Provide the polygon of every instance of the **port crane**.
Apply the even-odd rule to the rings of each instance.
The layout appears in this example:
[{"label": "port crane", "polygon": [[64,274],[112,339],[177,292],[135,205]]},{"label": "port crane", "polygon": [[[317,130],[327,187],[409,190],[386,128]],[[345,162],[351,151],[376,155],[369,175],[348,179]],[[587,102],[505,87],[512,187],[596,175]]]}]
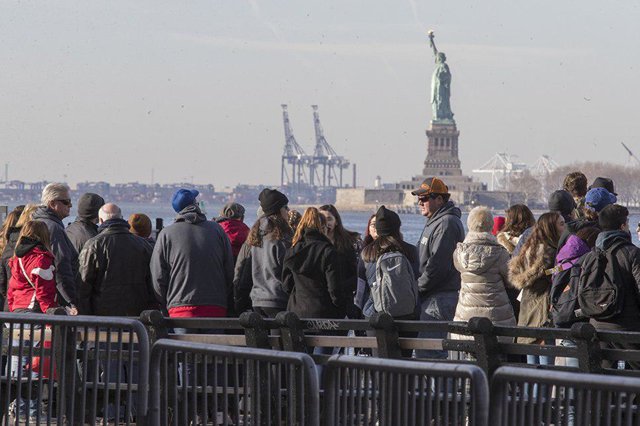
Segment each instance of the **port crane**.
[{"label": "port crane", "polygon": [[310,169],[311,181],[311,185],[326,187],[343,187],[343,171],[349,167],[350,163],[345,157],[338,155],[325,138],[323,129],[320,120],[317,105],[312,104],[316,143]]},{"label": "port crane", "polygon": [[634,154],[630,149],[625,143],[621,142],[621,143],[623,147],[629,155],[629,163],[633,159],[637,165],[640,165],[640,161]]},{"label": "port crane", "polygon": [[309,183],[307,174],[307,170],[312,161],[312,157],[305,153],[304,149],[297,142],[292,130],[289,118],[287,104],[282,104],[283,121],[285,136],[285,145],[283,154],[281,160],[281,186],[292,185],[299,189],[302,184]]}]

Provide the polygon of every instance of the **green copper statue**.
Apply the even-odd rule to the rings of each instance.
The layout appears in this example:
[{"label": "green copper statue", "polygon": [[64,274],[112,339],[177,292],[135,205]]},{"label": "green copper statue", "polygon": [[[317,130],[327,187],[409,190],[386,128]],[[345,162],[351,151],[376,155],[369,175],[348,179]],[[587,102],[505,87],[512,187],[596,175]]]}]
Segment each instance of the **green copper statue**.
[{"label": "green copper statue", "polygon": [[433,51],[435,58],[436,67],[433,73],[431,85],[431,101],[433,113],[432,121],[436,121],[453,120],[453,114],[450,103],[451,85],[451,73],[446,62],[446,57],[444,53],[437,50],[434,40],[434,32],[429,30],[428,34],[430,41],[430,45]]}]

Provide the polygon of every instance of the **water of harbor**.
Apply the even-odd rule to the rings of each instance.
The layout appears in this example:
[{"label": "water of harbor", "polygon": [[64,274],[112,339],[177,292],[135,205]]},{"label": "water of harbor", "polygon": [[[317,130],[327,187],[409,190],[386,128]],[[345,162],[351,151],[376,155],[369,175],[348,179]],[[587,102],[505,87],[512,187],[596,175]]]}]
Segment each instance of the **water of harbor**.
[{"label": "water of harbor", "polygon": [[[170,204],[154,203],[118,203],[122,210],[125,219],[134,213],[143,213],[149,216],[155,225],[155,218],[162,218],[166,227],[174,221],[175,213]],[[401,229],[405,241],[414,244],[418,241],[425,223],[425,218],[417,214],[400,214],[402,225]],[[345,228],[363,234],[367,225],[370,215],[375,214],[375,209],[370,212],[355,212],[347,211],[341,213],[342,218]],[[246,211],[245,221],[249,227],[254,223],[257,218],[258,205],[245,205]],[[634,244],[640,246],[637,234],[635,230],[640,220],[640,214],[630,214],[630,221],[631,233]],[[219,204],[204,205],[207,217],[210,219],[219,215],[223,205]],[[74,206],[71,211],[71,216],[64,220],[65,224],[69,223],[74,220],[76,211]],[[466,222],[467,214],[463,213],[462,220],[466,231]],[[494,212],[494,214],[503,214],[503,212]],[[9,209],[16,207],[10,204]]]},{"label": "water of harbor", "polygon": [[[144,213],[151,217],[152,221],[157,217],[163,218],[166,226],[172,223],[175,216],[174,212],[170,205],[156,204],[146,204],[120,203],[125,218],[134,213]],[[402,225],[401,229],[404,239],[411,244],[415,244],[419,239],[425,224],[425,218],[417,214],[400,214]],[[350,212],[352,211],[340,212],[345,228],[363,234],[367,225],[369,217],[375,213],[375,209],[370,212]],[[640,246],[636,231],[635,230],[640,220],[640,214],[630,214],[630,221],[631,231],[633,243]],[[257,218],[257,213],[258,205],[251,206],[245,205],[246,211],[245,222],[250,226],[254,223]],[[208,219],[219,215],[222,205],[212,205],[204,205]],[[466,224],[467,214],[463,213],[462,220],[466,230]],[[497,216],[504,212],[494,212]]]}]

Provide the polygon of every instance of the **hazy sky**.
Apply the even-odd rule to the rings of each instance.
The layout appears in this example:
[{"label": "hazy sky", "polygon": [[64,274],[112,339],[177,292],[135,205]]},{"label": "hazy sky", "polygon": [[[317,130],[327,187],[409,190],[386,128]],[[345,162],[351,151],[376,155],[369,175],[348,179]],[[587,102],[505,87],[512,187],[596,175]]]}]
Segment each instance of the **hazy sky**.
[{"label": "hazy sky", "polygon": [[41,179],[77,181],[149,182],[154,167],[156,182],[191,181],[220,187],[242,183],[278,184],[284,136],[280,104],[287,102],[296,139],[310,153],[314,148],[311,104],[318,104],[326,136],[337,152],[358,163],[359,185],[371,185],[376,174],[389,183],[421,172],[426,151],[425,129],[430,118],[429,89],[433,63],[425,32],[434,28],[438,47],[446,53],[453,76],[452,105],[460,132],[460,155],[466,172],[482,164],[498,151],[506,151],[529,163],[545,152],[561,164],[577,160],[627,161],[621,140],[640,153],[639,95],[640,47],[640,3],[632,1],[417,1],[340,0],[290,1],[116,1],[1,1],[0,11],[0,163],[10,162],[10,178],[32,181]]}]

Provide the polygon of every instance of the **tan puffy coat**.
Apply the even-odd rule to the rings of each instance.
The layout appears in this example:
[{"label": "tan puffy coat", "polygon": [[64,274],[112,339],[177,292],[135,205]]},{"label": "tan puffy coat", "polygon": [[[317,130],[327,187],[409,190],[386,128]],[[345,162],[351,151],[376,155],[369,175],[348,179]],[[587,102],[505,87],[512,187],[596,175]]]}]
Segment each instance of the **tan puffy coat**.
[{"label": "tan puffy coat", "polygon": [[[551,283],[551,275],[546,276],[544,271],[554,267],[556,249],[541,244],[522,252],[509,263],[509,279],[516,288],[522,290],[519,316],[518,321],[518,326],[535,327],[551,326],[549,314],[550,305],[549,294]],[[518,343],[535,343],[537,339],[529,338],[518,338]],[[530,252],[535,249],[535,253]]]},{"label": "tan puffy coat", "polygon": [[[455,314],[454,321],[467,321],[473,317],[487,317],[496,325],[513,326],[517,323],[505,289],[508,284],[508,264],[510,257],[508,252],[499,244],[494,236],[486,232],[469,232],[463,242],[458,244],[454,254],[454,265],[461,275],[461,287]],[[456,336],[453,338],[470,338],[465,336]]]}]

